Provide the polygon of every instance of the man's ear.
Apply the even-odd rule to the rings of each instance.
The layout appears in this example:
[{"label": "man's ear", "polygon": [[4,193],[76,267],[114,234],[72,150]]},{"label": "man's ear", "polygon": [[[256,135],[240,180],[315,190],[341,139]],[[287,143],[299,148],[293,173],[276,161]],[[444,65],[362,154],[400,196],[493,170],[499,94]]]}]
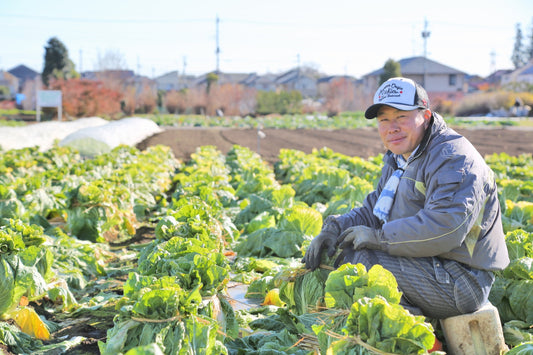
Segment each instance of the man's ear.
[{"label": "man's ear", "polygon": [[424,124],[426,130],[430,124],[431,119],[432,115],[431,110],[427,109],[425,110],[424,111],[424,115],[423,115],[425,123],[424,121]]}]

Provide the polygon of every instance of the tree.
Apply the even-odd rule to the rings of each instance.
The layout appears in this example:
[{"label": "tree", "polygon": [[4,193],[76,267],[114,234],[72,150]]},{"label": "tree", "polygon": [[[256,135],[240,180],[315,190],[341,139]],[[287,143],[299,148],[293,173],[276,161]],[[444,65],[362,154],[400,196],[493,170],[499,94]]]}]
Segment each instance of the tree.
[{"label": "tree", "polygon": [[213,72],[207,74],[206,78],[207,84],[206,91],[209,95],[210,89],[211,91],[212,86],[218,82],[219,78],[217,74]]},{"label": "tree", "polygon": [[525,57],[525,52],[523,48],[523,35],[521,29],[520,24],[516,24],[516,31],[515,42],[512,55],[511,60],[515,68],[519,68],[526,64],[527,63],[527,59]]},{"label": "tree", "polygon": [[345,77],[337,79],[328,84],[325,94],[325,102],[324,106],[327,111],[329,116],[334,116],[341,112],[346,111],[353,109],[353,101],[355,94],[355,87],[354,82]]},{"label": "tree", "polygon": [[274,113],[285,114],[298,114],[302,112],[302,94],[298,91],[289,91],[291,92],[284,91],[276,92],[258,91],[257,96],[257,103],[256,112],[262,115]]},{"label": "tree", "polygon": [[527,48],[526,49],[526,60],[529,61],[533,60],[533,20],[532,22],[529,34],[529,44]]},{"label": "tree", "polygon": [[142,89],[138,94],[137,100],[137,104],[136,108],[139,113],[152,113],[157,105],[157,93],[152,90],[146,83],[142,88]]},{"label": "tree", "polygon": [[384,68],[384,72],[380,75],[380,80],[379,85],[380,85],[389,79],[394,77],[398,77],[402,75],[401,72],[401,68],[400,63],[395,61],[392,59],[388,59],[384,65],[383,70]]},{"label": "tree", "polygon": [[113,50],[107,49],[103,55],[103,56],[98,53],[97,63],[96,63],[95,67],[97,71],[123,70],[125,70],[127,67],[125,59],[122,53],[118,50]]},{"label": "tree", "polygon": [[80,75],[75,71],[74,64],[68,55],[68,51],[65,45],[56,37],[52,37],[47,43],[47,46],[45,46],[44,65],[42,76],[43,83],[48,86],[51,78],[64,79],[76,78]]},{"label": "tree", "polygon": [[66,115],[74,117],[80,117],[101,116],[113,118],[120,116],[121,112],[120,107],[121,94],[104,86],[102,82],[84,79],[71,79],[67,80],[61,79],[53,79],[50,83],[50,88],[62,91],[63,109]]}]

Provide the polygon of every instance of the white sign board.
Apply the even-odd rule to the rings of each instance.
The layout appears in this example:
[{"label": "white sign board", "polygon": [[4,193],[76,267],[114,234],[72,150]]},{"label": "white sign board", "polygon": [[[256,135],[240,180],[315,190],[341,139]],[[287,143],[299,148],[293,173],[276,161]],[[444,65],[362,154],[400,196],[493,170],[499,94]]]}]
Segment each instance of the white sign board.
[{"label": "white sign board", "polygon": [[41,107],[59,107],[62,103],[62,95],[61,91],[57,90],[39,90],[37,93],[37,104]]},{"label": "white sign board", "polygon": [[62,105],[62,92],[59,90],[37,90],[37,121],[40,121],[40,107],[58,107],[58,120],[61,121]]}]

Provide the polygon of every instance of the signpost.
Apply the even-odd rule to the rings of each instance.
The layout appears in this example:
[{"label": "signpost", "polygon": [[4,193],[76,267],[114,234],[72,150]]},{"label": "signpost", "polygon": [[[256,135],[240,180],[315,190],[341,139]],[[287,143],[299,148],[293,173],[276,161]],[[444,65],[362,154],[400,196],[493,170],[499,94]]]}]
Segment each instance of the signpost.
[{"label": "signpost", "polygon": [[58,110],[58,121],[62,121],[62,94],[60,90],[37,90],[37,105],[36,109],[37,113],[37,121],[40,121],[41,117],[40,116],[41,107],[56,107]]}]

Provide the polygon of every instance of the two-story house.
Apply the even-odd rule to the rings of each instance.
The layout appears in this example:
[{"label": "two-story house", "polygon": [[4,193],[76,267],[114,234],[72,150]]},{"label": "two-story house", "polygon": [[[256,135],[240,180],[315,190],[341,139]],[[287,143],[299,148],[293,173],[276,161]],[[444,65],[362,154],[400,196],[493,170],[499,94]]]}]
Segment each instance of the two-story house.
[{"label": "two-story house", "polygon": [[[428,93],[431,102],[435,102],[439,100],[456,101],[462,99],[469,88],[465,79],[466,73],[424,57],[418,57],[412,57],[399,60],[401,75],[411,79],[422,85]],[[362,80],[363,90],[365,96],[365,100],[368,105],[372,103],[373,96],[379,85],[380,76],[384,73],[384,69],[382,68],[363,76]]]}]

